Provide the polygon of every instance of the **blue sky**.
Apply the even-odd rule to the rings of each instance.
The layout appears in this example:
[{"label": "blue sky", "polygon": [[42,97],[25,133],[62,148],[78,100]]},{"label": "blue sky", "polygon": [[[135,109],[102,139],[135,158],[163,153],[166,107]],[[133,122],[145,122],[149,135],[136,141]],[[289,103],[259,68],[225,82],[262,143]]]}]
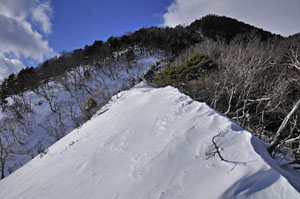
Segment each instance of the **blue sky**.
[{"label": "blue sky", "polygon": [[121,36],[127,32],[131,32],[139,29],[143,27],[157,26],[163,23],[163,14],[167,12],[167,8],[172,2],[172,0],[151,0],[147,1],[135,0],[112,0],[108,1],[90,0],[57,0],[51,2],[53,9],[53,15],[52,19],[53,25],[52,29],[53,33],[49,37],[49,42],[51,47],[58,53],[64,50],[72,50],[76,48],[82,48],[87,44],[91,44],[96,40],[105,40],[112,36]]},{"label": "blue sky", "polygon": [[149,0],[145,1],[139,0],[31,0],[0,0],[0,80],[12,73],[17,72],[22,68],[29,65],[36,66],[45,60],[57,55],[64,50],[69,51],[79,48],[83,48],[87,44],[91,44],[96,40],[105,40],[111,36],[120,36],[128,32],[132,32],[143,27],[147,27],[161,25],[174,27],[179,24],[188,24],[208,14],[215,14],[229,16],[272,32],[286,36],[300,32],[300,11],[300,0],[187,0]]}]

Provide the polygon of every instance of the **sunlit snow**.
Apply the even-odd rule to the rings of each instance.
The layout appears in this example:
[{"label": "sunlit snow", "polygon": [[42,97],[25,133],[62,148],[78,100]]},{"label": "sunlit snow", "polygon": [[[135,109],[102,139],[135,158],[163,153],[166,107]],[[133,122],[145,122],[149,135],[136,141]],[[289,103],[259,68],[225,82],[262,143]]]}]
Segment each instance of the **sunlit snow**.
[{"label": "sunlit snow", "polygon": [[[7,199],[118,199],[178,199],[249,198],[300,198],[297,185],[298,178],[284,173],[269,156],[260,140],[215,111],[205,104],[194,101],[174,88],[170,87],[155,89],[140,85],[133,89],[118,94],[89,121],[63,138],[48,149],[47,154],[35,158],[24,166],[0,182],[0,199]],[[210,156],[216,149],[212,142],[212,137],[221,133],[215,140],[225,161],[221,161],[218,155]]]}]

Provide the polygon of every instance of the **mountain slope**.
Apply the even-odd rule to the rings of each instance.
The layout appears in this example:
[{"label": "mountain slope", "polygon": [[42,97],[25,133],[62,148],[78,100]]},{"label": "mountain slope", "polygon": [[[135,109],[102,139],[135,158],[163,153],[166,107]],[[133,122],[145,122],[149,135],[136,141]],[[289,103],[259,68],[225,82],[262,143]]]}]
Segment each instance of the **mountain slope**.
[{"label": "mountain slope", "polygon": [[[97,67],[94,65],[79,66],[68,72],[63,74],[59,78],[46,82],[35,91],[27,91],[19,95],[15,95],[7,99],[8,103],[6,107],[0,110],[0,161],[5,163],[4,168],[2,173],[2,165],[0,164],[1,169],[0,174],[7,176],[67,134],[85,122],[90,117],[116,93],[129,88],[160,59],[160,54],[145,52],[143,53],[136,53],[135,60],[128,68],[128,63],[121,60],[113,62],[101,67]],[[94,101],[94,106],[90,103]]]},{"label": "mountain slope", "polygon": [[[53,145],[43,157],[37,157],[15,172],[0,182],[0,198],[4,199],[67,198],[77,199],[82,198],[123,198],[166,199],[185,198],[300,198],[299,194],[286,178],[281,175],[276,165],[271,166],[266,161],[268,155],[259,140],[204,104],[192,100],[172,87],[157,89],[140,87],[119,94],[113,97],[110,103],[88,122]],[[208,157],[216,150],[211,139],[219,133],[223,134],[214,140],[220,149],[225,161],[221,161],[217,155]],[[297,181],[296,177],[291,181]]]},{"label": "mountain slope", "polygon": [[[70,52],[65,52],[40,64],[36,68],[30,67],[24,68],[18,73],[12,74],[1,82],[0,87],[0,163],[0,178],[4,178],[19,168],[52,144],[82,124],[104,104],[118,91],[130,88],[143,77],[144,73],[148,72],[144,79],[152,81],[155,74],[168,65],[172,66],[178,59],[187,59],[198,45],[208,44],[208,51],[201,52],[211,57],[218,64],[221,59],[227,61],[224,68],[231,68],[237,65],[244,67],[236,58],[249,61],[257,68],[256,61],[236,55],[242,51],[232,47],[234,41],[241,41],[239,34],[243,34],[244,41],[253,40],[253,36],[260,38],[275,38],[276,36],[231,18],[208,15],[188,26],[143,28],[135,32],[118,37],[110,37],[106,42],[97,40],[92,44],[80,49],[76,49]],[[229,98],[231,91],[222,86],[222,98],[215,107],[224,114],[229,103],[227,99],[233,99],[232,102],[237,104],[231,106],[240,109],[245,99],[238,94]],[[241,79],[239,75],[234,75],[234,79],[230,78],[229,85],[244,85],[245,76]],[[262,55],[270,55],[274,48],[265,47],[267,53],[255,50],[259,56],[253,56],[260,60]],[[218,93],[219,86],[215,86],[211,80],[208,87],[218,88],[208,92],[204,89],[195,89],[205,93]],[[231,50],[226,50],[225,55],[233,55],[226,58],[220,52],[226,48],[221,46],[226,39]],[[275,68],[272,73],[280,74],[274,60],[267,57],[268,61],[262,63],[271,63]],[[287,105],[282,111],[263,110],[268,114],[272,112],[284,114],[290,109]],[[200,80],[207,80],[212,78],[200,78],[197,72],[189,77],[195,78],[198,82],[195,86],[199,85]],[[203,95],[209,98],[196,98],[209,103],[217,100],[209,99],[210,95]],[[279,78],[279,88],[290,83],[282,84],[283,78]],[[267,118],[272,118],[259,113],[268,124]],[[234,69],[238,74],[247,75],[247,73]],[[257,75],[253,73],[249,74],[249,79]],[[212,39],[216,41],[217,45],[211,45]],[[254,91],[255,96],[250,97],[262,98]],[[297,96],[287,96],[291,99],[297,99]],[[225,111],[219,108],[225,103]],[[281,61],[280,55],[274,54],[277,58]],[[270,84],[278,94],[277,88]],[[275,132],[270,131],[268,138]],[[280,124],[282,117],[278,117],[278,121]],[[291,93],[296,93],[292,86]],[[273,104],[284,104],[277,101]],[[223,67],[217,67],[224,72]],[[265,77],[264,73],[260,72],[261,76]],[[263,85],[268,88],[267,84],[254,84]],[[254,124],[262,129],[260,124]],[[253,67],[246,67],[251,71]],[[278,99],[277,94],[273,99]],[[274,109],[273,105],[268,108]],[[219,71],[214,71],[215,75]],[[232,71],[229,72],[231,78]],[[195,95],[190,94],[195,99]],[[288,105],[293,105],[290,101]],[[260,118],[256,114],[255,118]]]}]

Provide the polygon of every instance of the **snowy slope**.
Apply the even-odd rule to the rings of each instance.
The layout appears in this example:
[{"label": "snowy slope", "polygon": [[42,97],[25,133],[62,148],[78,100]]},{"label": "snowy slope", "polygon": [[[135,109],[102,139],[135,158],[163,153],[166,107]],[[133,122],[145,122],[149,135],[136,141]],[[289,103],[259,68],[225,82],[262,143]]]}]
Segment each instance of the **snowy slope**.
[{"label": "snowy slope", "polygon": [[[288,179],[294,183],[294,187],[289,182],[280,172],[280,168],[273,164],[260,141],[223,116],[213,110],[205,104],[194,101],[174,88],[170,87],[159,89],[140,87],[119,94],[91,120],[50,147],[46,155],[42,157],[37,157],[15,172],[0,182],[0,199],[7,199],[96,199],[167,199],[232,198],[300,198],[299,192],[295,188],[299,179]],[[226,161],[221,161],[217,155],[208,159],[208,154],[215,151],[211,138],[221,132],[223,136],[215,139]]]},{"label": "snowy slope", "polygon": [[[6,151],[11,151],[8,158],[6,158],[4,171],[5,177],[26,163],[34,157],[80,125],[84,123],[87,113],[85,110],[86,104],[90,98],[95,99],[99,106],[106,103],[115,93],[131,87],[132,81],[140,78],[154,65],[164,57],[162,52],[156,52],[149,51],[141,53],[136,53],[136,60],[132,63],[130,68],[127,67],[128,63],[120,58],[101,67],[96,67],[92,65],[79,66],[74,68],[70,71],[46,83],[38,89],[40,91],[27,91],[19,96],[13,96],[14,99],[8,98],[10,107],[6,108],[5,112],[0,111],[0,159],[6,155],[5,151],[3,156],[2,148]],[[55,112],[51,111],[48,98],[52,100],[50,104],[57,110]],[[87,70],[90,75],[88,78],[84,75]],[[16,132],[17,136],[13,136],[11,132]],[[19,143],[14,137],[18,137]]]}]

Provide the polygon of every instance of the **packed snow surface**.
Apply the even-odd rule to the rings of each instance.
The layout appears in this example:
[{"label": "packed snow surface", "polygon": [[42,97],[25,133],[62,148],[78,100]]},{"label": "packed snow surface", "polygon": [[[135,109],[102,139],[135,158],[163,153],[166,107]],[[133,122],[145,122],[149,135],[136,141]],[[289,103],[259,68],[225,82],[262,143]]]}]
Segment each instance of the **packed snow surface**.
[{"label": "packed snow surface", "polygon": [[[0,199],[7,199],[118,199],[189,199],[238,198],[300,198],[297,185],[289,182],[297,182],[297,179],[287,178],[282,175],[280,168],[273,164],[261,142],[254,136],[215,111],[205,104],[194,101],[174,88],[170,87],[158,89],[143,87],[139,87],[120,93],[112,98],[111,102],[89,121],[79,128],[75,130],[48,149],[47,154],[39,156],[0,182]],[[216,150],[211,139],[219,134],[214,140],[219,147],[225,161],[221,161],[218,155],[212,156]]]}]

